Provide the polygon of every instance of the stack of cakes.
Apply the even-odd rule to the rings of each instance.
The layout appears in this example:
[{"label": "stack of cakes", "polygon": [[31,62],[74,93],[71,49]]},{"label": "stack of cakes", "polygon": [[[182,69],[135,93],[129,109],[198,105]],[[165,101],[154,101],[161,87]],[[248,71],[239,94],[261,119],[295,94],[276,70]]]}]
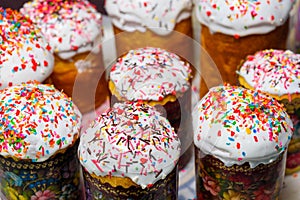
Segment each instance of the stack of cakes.
[{"label": "stack of cakes", "polygon": [[[296,0],[267,1],[263,0],[250,1],[252,0],[232,0],[228,1],[224,0],[216,1],[218,0],[195,0],[195,6],[196,20],[201,24],[200,42],[205,52],[207,52],[216,65],[222,77],[223,81],[232,84],[237,84],[235,71],[241,60],[245,58],[248,54],[252,54],[259,50],[270,48],[275,48],[282,49],[286,48],[287,38],[289,31],[289,21],[290,13]],[[201,82],[200,95],[202,98],[208,90],[207,85],[215,85],[219,83],[215,75],[215,68],[212,68],[207,61],[207,59],[201,58]],[[200,54],[205,56],[205,53]]]},{"label": "stack of cakes", "polygon": [[285,108],[293,121],[294,127],[294,134],[288,149],[288,153],[286,171],[289,174],[300,170],[300,118],[300,105],[299,101],[300,95],[300,54],[296,54],[289,50],[267,49],[256,52],[255,54],[249,55],[245,58],[239,67],[238,71],[237,71],[239,83],[246,88],[251,88],[269,94],[285,106]]},{"label": "stack of cakes", "polygon": [[192,148],[192,134],[190,121],[191,115],[191,75],[192,71],[189,63],[182,60],[179,56],[164,49],[152,47],[146,47],[128,51],[127,53],[119,57],[112,67],[109,74],[109,88],[112,95],[111,100],[111,105],[120,101],[141,101],[157,108],[163,113],[177,132],[182,143],[182,155],[179,162],[180,168],[184,167],[191,157]]},{"label": "stack of cakes", "polygon": [[72,1],[74,0],[33,0],[24,4],[20,11],[31,19],[41,30],[47,39],[54,52],[55,60],[54,70],[50,78],[51,83],[57,88],[63,90],[68,96],[72,97],[74,101],[81,111],[85,113],[93,110],[107,100],[108,96],[107,84],[104,71],[105,71],[102,55],[102,48],[101,44],[102,36],[102,15],[98,12],[93,4],[86,0]]}]

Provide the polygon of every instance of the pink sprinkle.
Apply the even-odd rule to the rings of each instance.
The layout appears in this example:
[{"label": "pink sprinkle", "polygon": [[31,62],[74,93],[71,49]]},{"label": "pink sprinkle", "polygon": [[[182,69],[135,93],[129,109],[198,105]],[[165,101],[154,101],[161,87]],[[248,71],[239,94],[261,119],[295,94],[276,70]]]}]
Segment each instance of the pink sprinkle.
[{"label": "pink sprinkle", "polygon": [[92,161],[95,165],[100,171],[101,172],[105,172],[103,170],[98,164],[97,160],[92,160]]}]

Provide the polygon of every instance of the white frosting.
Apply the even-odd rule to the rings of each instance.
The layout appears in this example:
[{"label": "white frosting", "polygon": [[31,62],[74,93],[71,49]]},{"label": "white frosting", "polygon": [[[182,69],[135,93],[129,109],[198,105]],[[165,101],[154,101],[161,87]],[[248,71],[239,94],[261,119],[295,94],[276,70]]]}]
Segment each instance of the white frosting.
[{"label": "white frosting", "polygon": [[90,173],[99,176],[108,176],[127,177],[137,184],[144,188],[153,184],[159,180],[163,179],[176,167],[180,154],[180,142],[177,135],[166,118],[162,117],[160,113],[153,107],[135,102],[126,102],[124,103],[117,103],[109,110],[97,118],[94,122],[81,136],[78,151],[80,161],[84,168]]},{"label": "white frosting", "polygon": [[235,86],[220,86],[212,88],[197,104],[193,111],[194,144],[206,155],[212,155],[221,160],[227,167],[235,164],[241,165],[247,161],[253,169],[259,164],[268,164],[276,160],[281,153],[285,151],[292,135],[293,124],[291,120],[281,104],[274,99],[261,93],[252,90],[248,90],[241,87],[236,87]]},{"label": "white frosting", "polygon": [[99,43],[99,38],[102,34],[102,17],[95,7],[86,0],[72,1],[62,1],[53,3],[52,1],[34,0],[26,3],[20,10],[21,12],[31,18],[39,27],[45,35],[50,43],[51,46],[57,54],[63,59],[68,59],[79,53],[91,51],[99,51],[100,46]]},{"label": "white frosting", "polygon": [[159,48],[146,47],[133,50],[131,50],[125,55],[119,58],[116,64],[114,64],[110,72],[110,80],[113,82],[118,93],[122,97],[127,100],[150,100],[159,101],[168,95],[172,95],[181,94],[188,90],[190,86],[189,80],[191,71],[190,66],[188,63],[182,61],[180,57],[175,54],[169,52]]},{"label": "white frosting", "polygon": [[138,0],[105,0],[105,8],[108,14],[111,18],[114,25],[122,30],[130,32],[137,31],[144,32],[148,29],[160,35],[166,35],[173,31],[176,24],[181,21],[190,17],[192,9],[192,0]]},{"label": "white frosting", "polygon": [[3,11],[1,8],[0,13],[1,18],[0,23],[1,29],[0,36],[0,89],[3,89],[9,86],[32,80],[42,82],[53,72],[54,58],[48,43],[44,36],[40,32],[33,24],[32,22],[22,16],[19,12],[10,10]]},{"label": "white frosting", "polygon": [[240,68],[237,72],[240,76],[244,78],[246,82],[253,88],[271,94],[280,96],[290,94],[298,94],[300,91],[300,54],[296,54],[291,51],[287,50],[278,50],[268,49],[261,51],[257,52],[253,55],[249,55],[242,64]]},{"label": "white frosting", "polygon": [[33,162],[40,162],[45,161],[60,150],[64,149],[73,144],[78,139],[81,123],[81,114],[78,109],[66,95],[57,90],[52,86],[45,85],[34,83],[23,84],[5,88],[0,94],[0,152],[1,156],[10,156],[19,159],[29,159]]},{"label": "white frosting", "polygon": [[295,0],[223,0],[194,0],[195,4],[195,10],[196,16],[200,23],[205,25],[209,28],[211,32],[218,32],[223,33],[229,35],[238,36],[245,36],[255,34],[264,34],[270,32],[279,26],[284,24],[289,17],[289,13],[292,9]]}]

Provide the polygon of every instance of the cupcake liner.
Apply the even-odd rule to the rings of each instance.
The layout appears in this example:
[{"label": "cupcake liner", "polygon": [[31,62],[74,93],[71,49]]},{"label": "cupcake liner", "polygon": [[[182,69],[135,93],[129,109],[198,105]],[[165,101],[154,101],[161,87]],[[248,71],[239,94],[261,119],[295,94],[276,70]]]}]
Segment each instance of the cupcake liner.
[{"label": "cupcake liner", "polygon": [[294,173],[300,170],[300,120],[298,112],[299,112],[299,109],[298,109],[295,114],[290,114],[290,116],[293,122],[294,128],[294,132],[288,147],[287,153],[286,172],[287,175]]},{"label": "cupcake liner", "polygon": [[38,162],[34,163],[27,160],[14,160],[13,158],[0,156],[0,190],[3,196],[8,199],[21,199],[28,200],[37,198],[56,199],[60,199],[77,200],[81,193],[80,188],[80,165],[76,155],[78,143],[77,143],[68,149],[67,149],[65,153],[58,153],[51,158],[43,162]]},{"label": "cupcake liner", "polygon": [[177,199],[178,191],[178,179],[177,166],[165,179],[157,181],[159,182],[154,183],[152,187],[147,188],[143,189],[137,186],[132,186],[128,188],[124,188],[121,186],[114,187],[107,183],[101,183],[98,179],[91,176],[87,171],[83,169],[83,175],[85,184],[86,200],[98,199],[100,200],[111,199],[120,200],[129,199],[136,200],[134,199],[141,200],[158,200],[173,199]]},{"label": "cupcake liner", "polygon": [[225,166],[220,160],[210,155],[202,155],[202,153],[199,149],[195,148],[196,164],[196,186],[197,196],[199,200],[216,199],[242,199],[246,200],[255,199],[278,199],[283,184],[286,158],[286,152],[280,155],[277,160],[269,164],[261,164],[252,169],[248,163],[241,165],[233,165],[229,167]]}]

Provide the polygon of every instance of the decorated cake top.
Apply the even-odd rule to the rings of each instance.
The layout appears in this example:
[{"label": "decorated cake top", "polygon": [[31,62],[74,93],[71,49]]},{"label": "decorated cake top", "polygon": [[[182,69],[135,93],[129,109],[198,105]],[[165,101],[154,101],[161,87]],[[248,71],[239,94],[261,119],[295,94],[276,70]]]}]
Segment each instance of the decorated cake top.
[{"label": "decorated cake top", "polygon": [[88,172],[100,176],[110,176],[127,177],[143,188],[150,186],[160,179],[164,179],[175,167],[180,155],[180,142],[177,135],[166,118],[162,117],[159,112],[155,110],[155,108],[148,105],[137,102],[126,102],[122,103],[117,103],[111,108],[96,119],[87,130],[83,133],[81,137],[78,151],[81,163]]},{"label": "decorated cake top", "polygon": [[0,58],[0,89],[2,89],[12,85],[32,80],[43,82],[53,71],[54,59],[51,49],[43,35],[41,33],[28,18],[26,18],[17,11],[8,8],[6,9],[0,8]]},{"label": "decorated cake top", "polygon": [[177,55],[159,48],[148,47],[131,50],[125,55],[119,58],[116,64],[113,65],[110,74],[110,80],[113,82],[118,93],[121,97],[127,100],[148,100],[159,101],[168,95],[172,95],[181,94],[188,90],[190,86],[189,79],[191,75],[191,69],[189,64],[181,60],[181,58]]},{"label": "decorated cake top", "polygon": [[56,153],[64,149],[73,144],[78,139],[81,123],[81,114],[77,108],[67,96],[54,88],[53,86],[45,85],[34,82],[35,83],[25,83],[9,87],[1,91],[0,96],[0,155],[5,156],[9,156],[17,159],[30,160],[33,162],[41,162],[46,160]]},{"label": "decorated cake top", "polygon": [[90,51],[98,51],[100,47],[98,40],[102,32],[102,15],[96,10],[95,6],[90,3],[86,0],[33,0],[24,4],[20,11],[33,20],[39,27],[46,36],[51,46],[54,50],[61,58],[66,59],[70,58],[78,53]]},{"label": "decorated cake top", "polygon": [[234,164],[241,164],[248,162],[253,168],[259,164],[267,164],[276,160],[281,153],[285,151],[292,135],[293,127],[291,120],[281,104],[273,98],[257,91],[245,89],[241,87],[225,85],[212,88],[198,103],[194,109],[193,114],[194,140],[195,145],[205,154],[212,155],[221,160],[226,166],[230,166]]},{"label": "decorated cake top", "polygon": [[145,32],[148,29],[159,35],[164,35],[168,34],[173,31],[176,24],[184,19],[186,19],[191,16],[192,8],[192,0],[127,0],[105,0],[105,7],[108,14],[111,18],[114,25],[122,30],[130,32],[137,31]]},{"label": "decorated cake top", "polygon": [[295,1],[296,0],[195,0],[196,12],[197,19],[203,24],[210,28],[210,32],[218,32],[237,37],[255,34],[264,34],[270,32],[279,26],[284,24],[288,18],[291,10]]},{"label": "decorated cake top", "polygon": [[300,92],[300,54],[296,54],[291,51],[287,50],[280,50],[269,49],[265,50],[259,51],[253,55],[249,55],[242,64],[237,72],[246,82],[250,86],[255,89],[260,90],[269,94],[279,96],[290,94],[295,94]]}]

